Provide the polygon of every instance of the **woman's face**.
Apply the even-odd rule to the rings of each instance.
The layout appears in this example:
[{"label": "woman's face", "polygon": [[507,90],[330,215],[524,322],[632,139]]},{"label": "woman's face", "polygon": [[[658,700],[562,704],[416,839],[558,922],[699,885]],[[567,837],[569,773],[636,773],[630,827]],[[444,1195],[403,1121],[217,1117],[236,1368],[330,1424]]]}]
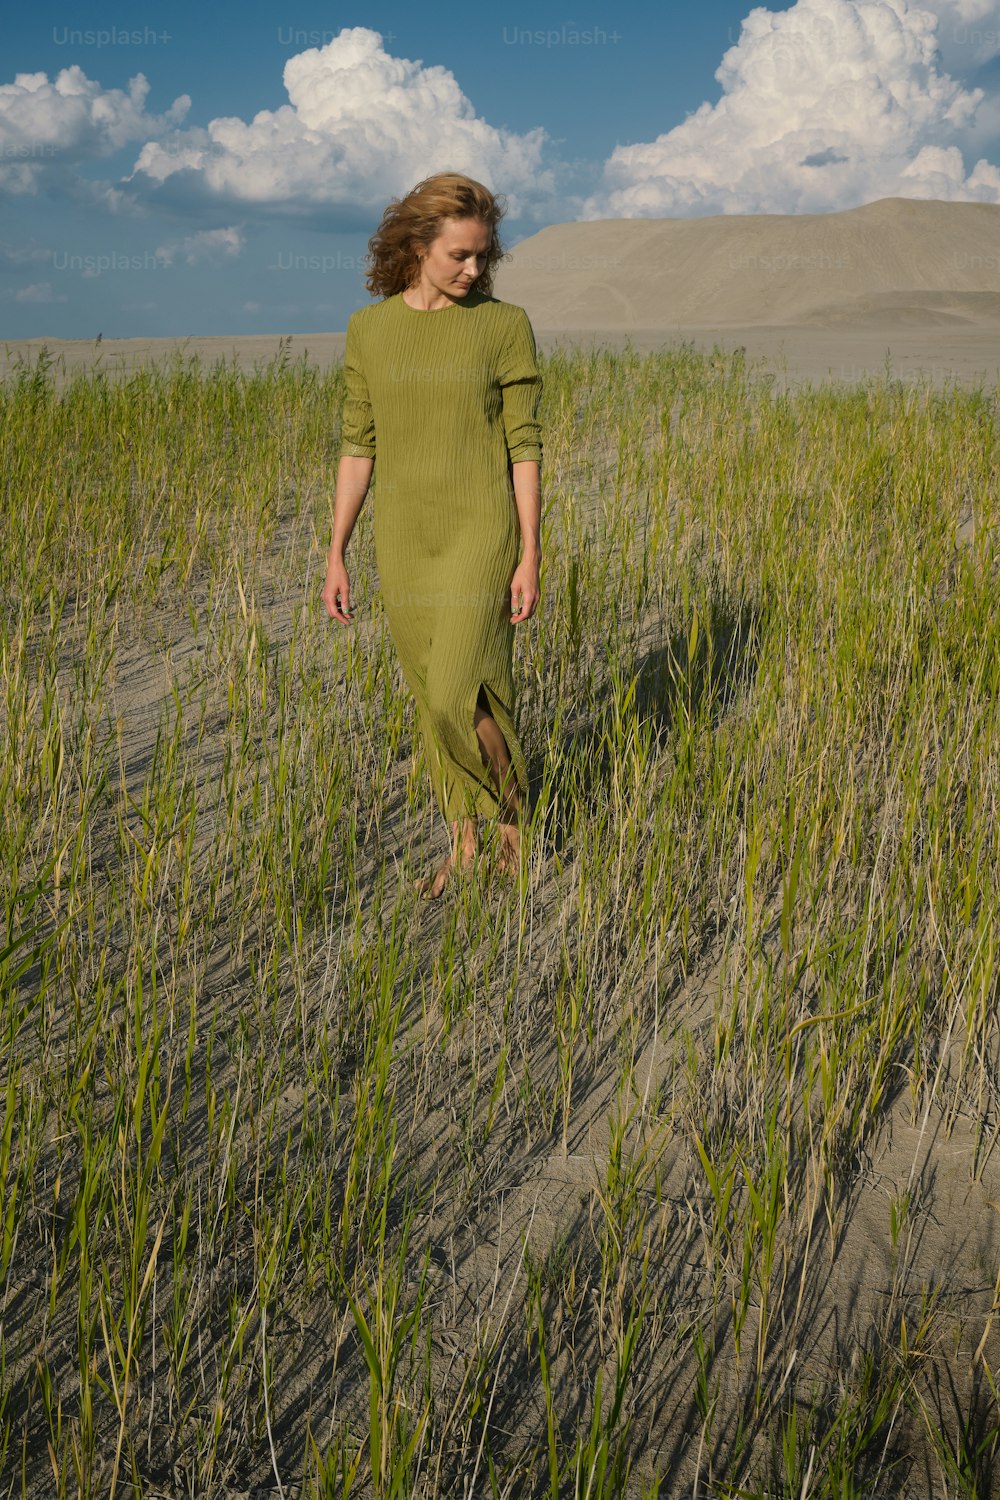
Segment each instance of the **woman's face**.
[{"label": "woman's face", "polygon": [[491,226],[476,219],[445,219],[438,234],[426,252],[419,250],[424,281],[434,290],[454,296],[463,296],[485,268],[492,235]]}]

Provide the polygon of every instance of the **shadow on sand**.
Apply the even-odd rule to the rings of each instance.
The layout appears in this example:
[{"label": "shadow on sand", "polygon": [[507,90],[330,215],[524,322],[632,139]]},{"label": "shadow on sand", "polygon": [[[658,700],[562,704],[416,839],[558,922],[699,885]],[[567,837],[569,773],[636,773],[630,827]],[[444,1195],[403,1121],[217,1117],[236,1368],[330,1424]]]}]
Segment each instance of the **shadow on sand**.
[{"label": "shadow on sand", "polygon": [[[562,736],[555,791],[573,794],[559,796],[559,806],[550,823],[550,836],[557,853],[563,851],[572,817],[572,804],[582,802],[591,813],[604,801],[613,782],[620,745],[644,725],[651,726],[657,744],[662,746],[676,727],[697,723],[713,730],[755,678],[759,660],[763,615],[759,603],[717,590],[710,595],[708,612],[695,635],[687,626],[677,624],[669,636],[638,659],[635,669],[624,683],[615,683],[606,666],[601,675],[605,695],[593,716],[577,722]],[[531,790],[529,813],[533,816],[546,774],[544,758],[537,754],[528,762]]]}]

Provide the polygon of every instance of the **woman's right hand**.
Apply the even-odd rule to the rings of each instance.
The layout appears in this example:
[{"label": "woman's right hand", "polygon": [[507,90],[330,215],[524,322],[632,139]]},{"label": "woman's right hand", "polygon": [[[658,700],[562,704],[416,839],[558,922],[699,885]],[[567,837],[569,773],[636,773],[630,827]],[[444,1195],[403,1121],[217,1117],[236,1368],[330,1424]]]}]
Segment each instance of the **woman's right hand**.
[{"label": "woman's right hand", "polygon": [[323,601],[330,617],[345,625],[353,622],[350,613],[350,580],[343,557],[331,554],[328,560],[327,574],[322,594]]}]

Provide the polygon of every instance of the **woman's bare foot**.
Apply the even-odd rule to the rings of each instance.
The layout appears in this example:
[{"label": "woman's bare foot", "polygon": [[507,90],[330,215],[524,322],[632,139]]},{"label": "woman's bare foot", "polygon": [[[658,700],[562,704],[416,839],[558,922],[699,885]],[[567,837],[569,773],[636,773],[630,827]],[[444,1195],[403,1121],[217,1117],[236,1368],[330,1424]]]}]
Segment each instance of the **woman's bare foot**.
[{"label": "woman's bare foot", "polygon": [[418,895],[423,899],[436,899],[441,896],[454,870],[466,871],[471,868],[475,858],[477,846],[475,822],[466,819],[461,827],[457,822],[452,823],[452,851],[436,868],[433,872],[421,878],[417,884]]},{"label": "woman's bare foot", "polygon": [[515,877],[520,873],[520,834],[517,822],[499,822],[498,827],[499,845],[497,859],[497,865],[500,872],[506,876]]},{"label": "woman's bare foot", "polygon": [[418,895],[425,900],[436,899],[441,896],[455,863],[453,855],[449,855],[433,872],[422,877],[418,882]]}]

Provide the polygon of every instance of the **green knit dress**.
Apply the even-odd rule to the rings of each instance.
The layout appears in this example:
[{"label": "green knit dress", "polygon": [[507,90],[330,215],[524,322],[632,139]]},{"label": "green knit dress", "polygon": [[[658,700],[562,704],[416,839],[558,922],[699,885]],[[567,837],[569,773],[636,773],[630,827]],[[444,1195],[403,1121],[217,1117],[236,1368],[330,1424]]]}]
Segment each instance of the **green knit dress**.
[{"label": "green knit dress", "polygon": [[356,311],[349,317],[344,360],[346,385],[340,454],[373,457],[374,535],[378,571],[389,628],[408,687],[415,700],[436,800],[448,821],[496,815],[498,803],[473,723],[481,687],[508,748],[522,798],[528,791],[527,767],[514,723],[510,581],[520,556],[520,525],[514,496],[512,463],[543,458],[538,411],[541,388],[533,331],[525,310],[472,289],[465,300],[435,311],[410,308],[400,292]]}]

